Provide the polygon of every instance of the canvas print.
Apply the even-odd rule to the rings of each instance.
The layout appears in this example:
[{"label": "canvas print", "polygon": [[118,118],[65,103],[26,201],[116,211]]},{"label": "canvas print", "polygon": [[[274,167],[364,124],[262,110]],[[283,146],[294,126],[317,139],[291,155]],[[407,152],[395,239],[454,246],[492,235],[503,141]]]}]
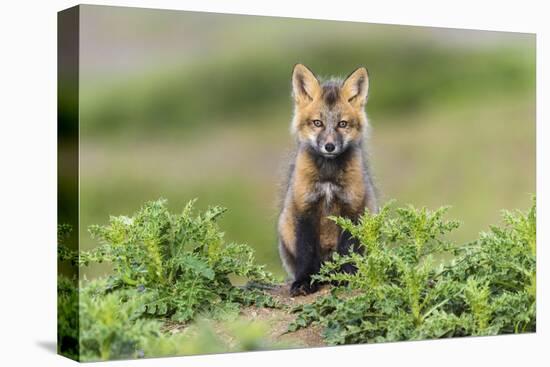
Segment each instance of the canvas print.
[{"label": "canvas print", "polygon": [[58,14],[58,352],[79,362],[126,359],[526,333],[536,332],[535,35],[530,34],[133,8],[80,5]]}]

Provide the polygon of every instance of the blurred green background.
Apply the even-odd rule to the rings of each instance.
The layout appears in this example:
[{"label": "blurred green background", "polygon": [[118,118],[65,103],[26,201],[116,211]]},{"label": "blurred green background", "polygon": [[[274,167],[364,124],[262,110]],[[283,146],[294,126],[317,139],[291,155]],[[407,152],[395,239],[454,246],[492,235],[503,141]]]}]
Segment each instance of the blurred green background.
[{"label": "blurred green background", "polygon": [[[83,249],[95,246],[86,229],[91,224],[106,224],[109,215],[132,214],[145,201],[165,197],[173,210],[178,212],[189,199],[197,197],[200,209],[216,203],[230,208],[221,223],[229,241],[247,243],[256,249],[258,260],[279,275],[283,274],[276,247],[276,229],[279,186],[293,142],[288,131],[293,107],[290,97],[290,76],[294,63],[305,63],[320,76],[346,75],[362,64],[369,69],[371,80],[367,110],[372,127],[369,145],[373,169],[383,202],[393,197],[401,204],[435,207],[446,204],[454,206],[449,215],[464,221],[454,238],[461,243],[475,238],[478,232],[499,221],[500,208],[527,208],[535,188],[535,35],[359,23],[94,6],[81,6],[80,36],[80,242]],[[110,269],[99,266],[86,270],[87,277],[105,273]]]}]

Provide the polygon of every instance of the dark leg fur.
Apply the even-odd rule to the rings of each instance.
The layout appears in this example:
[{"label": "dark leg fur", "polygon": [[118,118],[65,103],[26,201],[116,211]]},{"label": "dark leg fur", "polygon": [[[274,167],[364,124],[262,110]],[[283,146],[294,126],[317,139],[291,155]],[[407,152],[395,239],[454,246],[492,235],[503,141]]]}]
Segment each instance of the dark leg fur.
[{"label": "dark leg fur", "polygon": [[298,218],[296,228],[296,251],[295,274],[295,281],[291,284],[290,293],[293,296],[312,293],[318,290],[318,284],[315,282],[311,283],[311,275],[318,273],[321,265],[319,242],[317,226],[314,216],[310,214]]},{"label": "dark leg fur", "polygon": [[[340,236],[339,242],[337,248],[337,253],[344,256],[349,255],[353,247],[353,251],[356,252],[360,251],[359,244],[357,239],[353,238],[348,231],[343,231]],[[341,266],[341,271],[343,272],[352,274],[357,271],[356,267],[351,264],[347,263]]]}]

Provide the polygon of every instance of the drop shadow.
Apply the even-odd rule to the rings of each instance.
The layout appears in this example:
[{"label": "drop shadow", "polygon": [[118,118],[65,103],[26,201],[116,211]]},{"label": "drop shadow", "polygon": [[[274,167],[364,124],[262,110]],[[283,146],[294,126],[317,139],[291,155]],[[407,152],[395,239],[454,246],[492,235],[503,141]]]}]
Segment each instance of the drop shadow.
[{"label": "drop shadow", "polygon": [[55,341],[37,341],[36,344],[37,345],[47,351],[54,354],[57,354],[57,342]]}]

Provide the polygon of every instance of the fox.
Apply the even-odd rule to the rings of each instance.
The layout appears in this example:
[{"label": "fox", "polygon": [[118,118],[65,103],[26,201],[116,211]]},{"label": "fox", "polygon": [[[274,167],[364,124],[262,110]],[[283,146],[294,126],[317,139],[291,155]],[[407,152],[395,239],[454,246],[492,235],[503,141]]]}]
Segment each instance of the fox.
[{"label": "fox", "polygon": [[[352,251],[359,251],[358,241],[346,231],[341,230],[328,216],[339,216],[348,218],[355,223],[367,209],[372,213],[378,213],[377,192],[371,175],[365,143],[369,126],[365,110],[369,88],[369,76],[366,67],[359,67],[344,79],[332,78],[324,80],[317,77],[309,68],[302,64],[296,64],[293,69],[291,80],[294,111],[291,123],[291,134],[295,139],[295,147],[283,191],[281,208],[277,225],[279,254],[284,267],[290,278],[290,296],[305,295],[316,292],[321,284],[312,280],[312,275],[318,273],[323,262],[330,261],[334,252],[347,256]],[[340,271],[352,273],[357,270],[347,263]]]}]

